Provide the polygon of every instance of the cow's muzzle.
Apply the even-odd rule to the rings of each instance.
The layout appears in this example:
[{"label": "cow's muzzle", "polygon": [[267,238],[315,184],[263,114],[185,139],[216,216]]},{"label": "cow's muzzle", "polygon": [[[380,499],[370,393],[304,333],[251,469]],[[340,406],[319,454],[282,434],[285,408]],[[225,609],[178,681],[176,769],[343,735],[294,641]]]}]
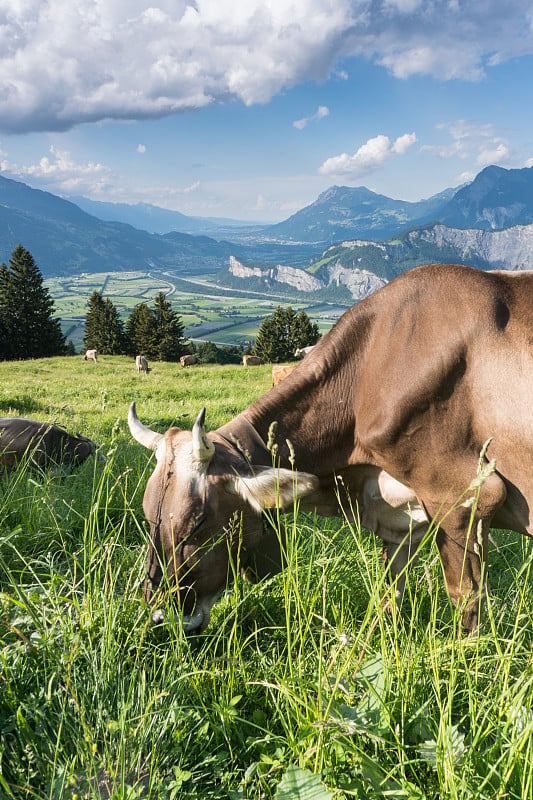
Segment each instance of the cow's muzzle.
[{"label": "cow's muzzle", "polygon": [[[199,632],[205,627],[204,622],[204,614],[202,609],[198,608],[190,615],[184,615],[182,616],[174,615],[174,621],[180,625],[185,634],[189,635],[193,635]],[[168,622],[168,612],[164,609],[159,608],[155,610],[152,616],[153,623],[158,625]]]}]

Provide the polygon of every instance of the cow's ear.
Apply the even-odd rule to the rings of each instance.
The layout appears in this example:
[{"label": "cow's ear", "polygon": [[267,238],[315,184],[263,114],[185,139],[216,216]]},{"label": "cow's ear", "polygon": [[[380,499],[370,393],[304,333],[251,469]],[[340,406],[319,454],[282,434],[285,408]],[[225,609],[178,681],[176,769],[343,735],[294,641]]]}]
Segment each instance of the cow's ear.
[{"label": "cow's ear", "polygon": [[290,510],[296,499],[309,495],[318,488],[319,482],[317,476],[307,473],[298,472],[286,469],[263,468],[256,471],[254,475],[246,477],[236,476],[230,480],[229,490],[239,495],[258,512],[271,508],[279,507],[285,510]]}]

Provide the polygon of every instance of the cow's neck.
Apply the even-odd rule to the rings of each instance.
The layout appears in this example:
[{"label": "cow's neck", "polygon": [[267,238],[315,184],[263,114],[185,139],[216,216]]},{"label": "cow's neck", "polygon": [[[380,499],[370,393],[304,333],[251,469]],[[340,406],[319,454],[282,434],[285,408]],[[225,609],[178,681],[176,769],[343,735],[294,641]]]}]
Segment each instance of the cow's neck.
[{"label": "cow's neck", "polygon": [[357,441],[356,398],[360,371],[370,339],[374,318],[373,303],[367,302],[354,307],[341,318],[324,340],[320,342],[291,375],[253,403],[227,427],[243,427],[250,423],[266,445],[272,424],[276,422],[276,442],[281,465],[290,467],[293,449],[295,466],[300,470],[325,475],[356,464],[369,463],[368,454],[362,451]]},{"label": "cow's neck", "polygon": [[335,409],[323,394],[315,392],[309,394],[309,390],[303,388],[283,398],[284,402],[272,406],[270,402],[258,400],[244,412],[243,416],[250,421],[263,440],[277,445],[281,465],[289,467],[294,454],[294,463],[298,469],[319,474],[328,473],[349,464],[353,456],[355,421],[353,413],[340,404]]},{"label": "cow's neck", "polygon": [[299,368],[299,380],[284,381],[250,406],[233,422],[237,425],[242,425],[242,419],[250,423],[265,444],[275,442],[281,466],[290,467],[294,452],[294,463],[298,469],[324,475],[358,462],[355,434],[356,429],[353,399],[347,386],[343,384],[342,371],[317,382],[312,371]]}]

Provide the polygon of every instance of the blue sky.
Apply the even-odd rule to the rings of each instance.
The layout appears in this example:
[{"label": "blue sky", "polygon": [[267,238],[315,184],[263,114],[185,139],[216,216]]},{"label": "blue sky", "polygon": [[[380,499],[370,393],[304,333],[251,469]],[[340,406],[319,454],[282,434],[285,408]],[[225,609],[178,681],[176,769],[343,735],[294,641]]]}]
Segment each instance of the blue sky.
[{"label": "blue sky", "polygon": [[281,220],[315,200],[319,193],[332,185],[364,186],[397,199],[417,200],[472,179],[488,163],[510,168],[533,166],[533,5],[523,0],[432,0],[195,0],[23,0],[4,0],[0,7],[0,173],[68,198],[78,195],[113,202],[147,202],[187,214],[269,222]]}]

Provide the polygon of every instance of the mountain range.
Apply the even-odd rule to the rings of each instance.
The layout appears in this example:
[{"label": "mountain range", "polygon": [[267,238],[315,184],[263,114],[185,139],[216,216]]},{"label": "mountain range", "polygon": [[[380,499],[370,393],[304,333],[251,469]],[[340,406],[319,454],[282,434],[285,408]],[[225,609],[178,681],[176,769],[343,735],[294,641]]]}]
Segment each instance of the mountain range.
[{"label": "mountain range", "polygon": [[[480,267],[523,268],[529,265],[529,254],[533,249],[533,168],[508,170],[493,165],[481,171],[471,183],[414,203],[395,200],[361,187],[332,187],[320,195],[316,201],[282,222],[269,226],[252,225],[232,220],[192,217],[154,206],[101,203],[80,198],[75,203],[0,175],[0,260],[6,260],[19,242],[29,249],[44,276],[153,269],[164,269],[184,274],[220,272],[220,279],[243,280],[229,268],[231,262],[261,270],[266,274],[283,264],[307,273],[326,286],[335,283],[348,286],[343,271],[373,274],[378,281],[385,281],[419,262],[459,260]],[[278,271],[270,280],[280,283]]]}]

